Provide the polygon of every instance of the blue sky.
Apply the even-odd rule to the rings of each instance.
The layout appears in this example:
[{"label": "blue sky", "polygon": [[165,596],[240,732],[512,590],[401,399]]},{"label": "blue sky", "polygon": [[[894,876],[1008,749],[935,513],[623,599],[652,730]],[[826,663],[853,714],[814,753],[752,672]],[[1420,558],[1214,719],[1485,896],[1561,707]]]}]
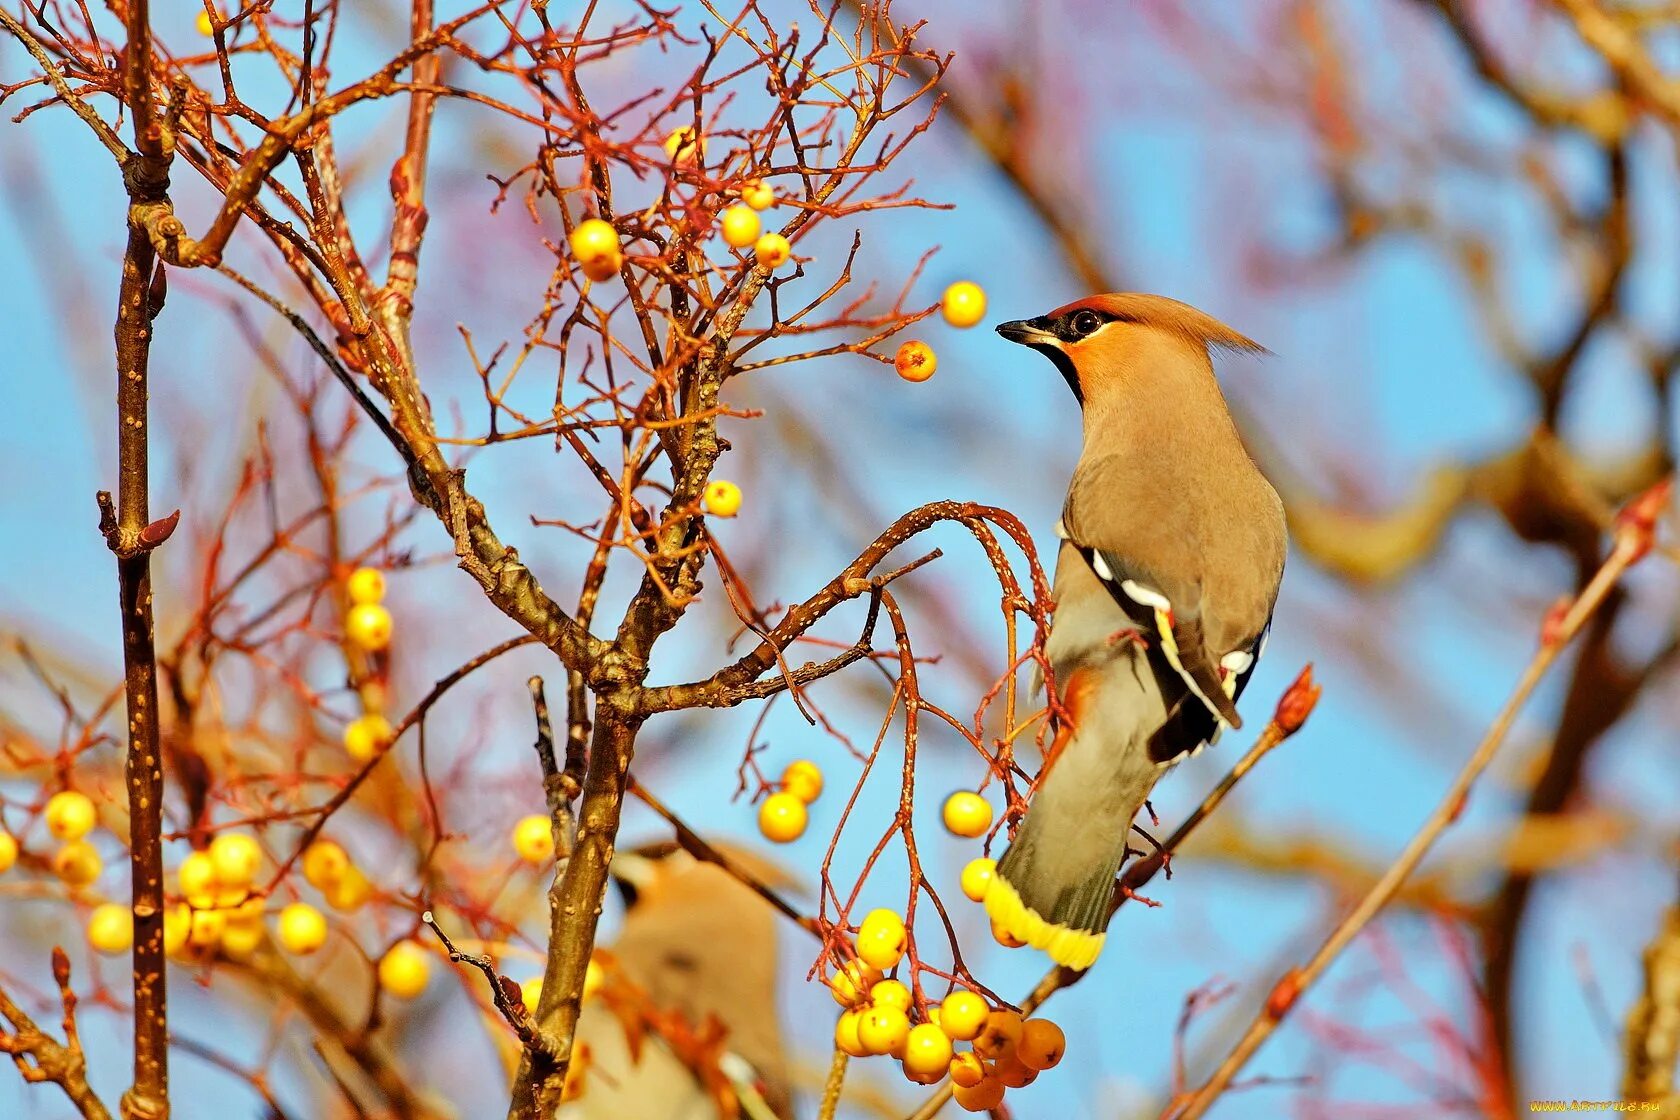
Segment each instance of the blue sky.
[{"label": "blue sky", "polygon": [[[1323,494],[1349,479],[1374,504],[1400,499],[1428,464],[1502,449],[1533,421],[1533,400],[1490,350],[1449,262],[1418,241],[1386,238],[1328,274],[1293,284],[1249,285],[1243,256],[1256,242],[1303,255],[1322,244],[1331,220],[1301,131],[1263,113],[1209,111],[1191,65],[1100,16],[1045,87],[1062,100],[1030,158],[1065,162],[1061,187],[1086,217],[1093,246],[1128,285],[1190,300],[1261,340],[1276,356],[1224,364],[1225,391]],[[1314,661],[1326,696],[1309,728],[1245,782],[1227,813],[1267,835],[1319,834],[1367,861],[1385,861],[1420,822],[1533,651],[1533,621],[1570,578],[1557,557],[1519,548],[1489,515],[1456,523],[1438,555],[1395,586],[1353,590],[1293,556],[1269,652],[1246,707],[1261,715],[1305,661]],[[982,329],[963,333],[927,327],[942,360],[936,378],[912,387],[869,361],[842,357],[753,376],[733,400],[767,416],[728,427],[737,449],[723,468],[747,489],[747,510],[718,532],[737,559],[749,558],[760,602],[796,599],[826,579],[897,513],[933,498],[968,497],[1017,511],[1045,548],[1076,448],[1077,409],[1048,365]],[[0,626],[45,637],[114,678],[120,661],[110,560],[95,530],[94,490],[115,483],[109,345],[122,201],[115,170],[77,122],[57,110],[0,130],[0,299],[8,331],[0,371],[0,583]],[[1192,1032],[1192,1072],[1205,1068],[1284,964],[1305,956],[1342,905],[1331,885],[1186,858],[1155,909],[1124,909],[1098,971],[1048,1009],[1073,1036],[1069,1066],[1014,1095],[1021,1116],[1118,1117],[1157,1100],[1170,1075],[1174,1024],[1186,994],[1216,977],[1239,981],[1238,993]],[[1612,1096],[1620,1057],[1596,1023],[1582,961],[1617,1022],[1637,989],[1637,948],[1654,930],[1671,881],[1648,843],[1555,878],[1541,889],[1520,977],[1528,1096]],[[925,247],[941,247],[916,289],[921,303],[963,276],[987,286],[994,320],[1033,315],[1081,294],[1047,235],[961,133],[945,124],[913,148],[915,192],[956,206],[870,216],[860,268],[892,291]],[[544,263],[514,207],[491,219],[479,161],[495,151],[476,112],[449,105],[441,112],[432,232],[424,263],[417,332],[435,410],[475,394],[455,324],[484,339],[514,338],[541,289]],[[1377,1063],[1325,1058],[1324,1024],[1354,1024],[1443,1077],[1446,1061],[1420,1028],[1419,1006],[1468,1033],[1476,1018],[1470,990],[1433,924],[1403,913],[1351,952],[1249,1072],[1324,1079],[1304,1097],[1403,1108],[1419,1090]],[[154,508],[185,508],[181,541],[203,530],[261,415],[288,429],[226,308],[232,288],[215,276],[174,274],[154,371]],[[523,678],[554,666],[528,650],[487,671],[440,708],[429,728],[442,758],[472,757],[479,785],[451,797],[452,823],[497,837],[501,822],[542,803],[529,757]],[[752,809],[726,802],[755,710],[648,725],[642,779],[705,831],[751,841]],[[576,579],[576,549],[525,518],[598,513],[572,471],[535,442],[474,457],[468,477],[537,576],[568,589]],[[442,561],[393,579],[398,626],[426,636],[399,659],[396,692],[410,701],[455,663],[511,633],[465,575]],[[1512,246],[1509,281],[1538,331],[1572,297],[1531,199],[1446,178],[1440,201]],[[1640,809],[1654,836],[1673,830],[1666,713],[1648,704],[1611,735],[1591,776],[1595,801]],[[1589,453],[1610,453],[1660,424],[1637,369],[1611,347],[1588,360],[1565,429]],[[940,532],[946,555],[905,589],[914,624],[934,619],[933,595],[975,617],[963,635],[997,665],[996,595],[979,552],[963,533]],[[1459,858],[1487,850],[1516,803],[1510,779],[1539,746],[1557,696],[1545,688],[1447,847]],[[953,736],[925,736],[920,836],[949,889],[974,846],[939,834],[936,796],[980,777]],[[8,902],[6,974],[40,983],[43,938],[79,941],[67,907]],[[347,118],[340,148],[373,137],[355,219],[377,237],[398,105],[394,101]],[[676,680],[715,665],[732,626],[723,603],[709,599],[660,652],[654,675]],[[981,88],[998,51],[994,18],[961,22],[961,5],[928,4],[932,40],[959,50],[958,88]],[[174,987],[181,1030],[254,1050],[263,1030],[184,977]],[[856,772],[843,753],[781,706],[764,727],[771,761],[817,757],[839,791]],[[989,946],[980,916],[963,911],[971,966],[1002,993],[1025,992],[1043,961]],[[1175,772],[1154,804],[1169,827],[1221,774],[1247,740],[1239,737]],[[471,1101],[494,1082],[485,1046],[462,1053],[438,1038],[408,1052]],[[833,1007],[822,989],[789,983],[784,1011],[803,1055],[821,1062]],[[866,742],[884,699],[876,684],[857,676],[815,692],[850,733]],[[869,783],[835,870],[854,870],[897,794],[893,764]],[[225,1115],[227,1078],[185,1056],[176,1063],[181,1120]],[[121,1025],[95,1011],[86,1026],[98,1084],[114,1101],[123,1083]],[[1347,645],[1352,631],[1428,682],[1425,694],[1396,701]],[[1672,304],[1676,263],[1666,247],[1642,254],[1633,286],[1653,314]],[[812,878],[843,798],[819,801],[809,835],[776,855]],[[1294,1107],[1297,1089],[1270,1086],[1231,1095],[1217,1116],[1270,1118]],[[797,422],[823,432],[850,465],[839,487],[787,434]],[[165,638],[193,574],[179,548],[160,577],[159,626]],[[58,1103],[0,1073],[0,1114],[57,1116]],[[1510,114],[1477,104],[1463,126],[1495,150],[1517,140]],[[973,685],[955,656],[928,684],[959,713],[973,708]],[[308,352],[264,321],[258,331],[292,373],[310,371]],[[368,479],[397,469],[375,438],[359,439],[353,465]],[[864,898],[902,903],[902,864],[888,859]],[[1379,946],[1399,952],[1419,998],[1381,981]],[[403,542],[429,558],[448,552],[436,523],[420,521]],[[1646,572],[1639,586],[1654,612],[1672,604],[1672,581]],[[793,930],[784,941],[790,981],[804,975],[811,947]],[[200,227],[205,198],[182,169],[182,211]],[[340,55],[335,75],[348,79],[376,56],[363,44]],[[820,260],[850,240],[850,224],[812,239]],[[4,687],[41,709],[3,653]],[[656,822],[632,810],[627,837],[657,835]],[[923,653],[951,652],[932,627],[916,631]],[[1127,64],[1147,55],[1156,69],[1103,70],[1106,51]],[[465,1011],[435,984],[431,1011]],[[16,74],[22,55],[6,44],[0,65]],[[175,34],[189,21],[173,10],[158,17]],[[255,238],[235,250],[258,261]]]}]

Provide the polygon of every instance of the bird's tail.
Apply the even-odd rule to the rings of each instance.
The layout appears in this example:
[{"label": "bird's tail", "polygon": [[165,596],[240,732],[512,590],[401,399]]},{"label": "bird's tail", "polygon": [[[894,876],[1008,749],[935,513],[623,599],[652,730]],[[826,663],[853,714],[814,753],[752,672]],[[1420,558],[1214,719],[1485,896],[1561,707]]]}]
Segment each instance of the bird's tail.
[{"label": "bird's tail", "polygon": [[1073,969],[1088,969],[1102,949],[1115,877],[1124,859],[1131,822],[1165,767],[1151,759],[1147,739],[1159,722],[1159,699],[1128,687],[1095,688],[1096,681],[1078,673],[1063,697],[1071,718],[1052,746],[1046,768],[1017,834],[1000,860],[984,901],[988,914],[997,929],[1048,954],[1057,963]]}]

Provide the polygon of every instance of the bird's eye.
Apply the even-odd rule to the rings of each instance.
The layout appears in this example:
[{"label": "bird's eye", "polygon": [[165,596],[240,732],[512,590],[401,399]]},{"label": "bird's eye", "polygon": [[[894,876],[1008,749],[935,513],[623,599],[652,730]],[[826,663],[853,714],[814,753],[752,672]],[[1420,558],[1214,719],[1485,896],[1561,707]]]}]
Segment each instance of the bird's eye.
[{"label": "bird's eye", "polygon": [[1075,312],[1070,324],[1076,336],[1082,338],[1097,330],[1102,324],[1102,318],[1091,310],[1086,309]]}]

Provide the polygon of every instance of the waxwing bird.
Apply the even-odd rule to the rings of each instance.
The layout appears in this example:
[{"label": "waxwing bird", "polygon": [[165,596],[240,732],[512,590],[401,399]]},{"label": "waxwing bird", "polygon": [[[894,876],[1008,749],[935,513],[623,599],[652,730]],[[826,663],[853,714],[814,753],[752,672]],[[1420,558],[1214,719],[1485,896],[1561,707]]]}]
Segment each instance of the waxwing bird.
[{"label": "waxwing bird", "polygon": [[1070,968],[1087,969],[1101,950],[1115,877],[1124,860],[1133,818],[1165,771],[1240,722],[1235,705],[1264,646],[1284,564],[1287,540],[1282,504],[1243,446],[1214,377],[1209,348],[1260,352],[1259,345],[1191,306],[1155,295],[1111,294],[1088,297],[1037,318],[1000,324],[998,334],[1049,356],[1083,406],[1083,448],[1063,506],[1054,588],[1056,607],[1046,649],[1062,714],[1025,818],[999,865],[984,902],[993,923]]},{"label": "waxwing bird", "polygon": [[[613,944],[602,953],[609,977],[600,994],[584,1003],[573,1055],[583,1054],[582,1093],[559,1110],[561,1120],[781,1120],[792,1116],[787,1063],[777,1009],[777,915],[761,897],[719,866],[698,860],[675,844],[665,842],[616,853],[610,868],[626,905],[624,922]],[[655,1031],[625,1027],[644,1008],[705,1040],[721,1034],[722,1058],[700,1064]],[[788,886],[788,876],[769,862],[739,849],[725,848],[727,856],[772,886]],[[727,1079],[733,1109],[719,1102],[717,1074]]]}]

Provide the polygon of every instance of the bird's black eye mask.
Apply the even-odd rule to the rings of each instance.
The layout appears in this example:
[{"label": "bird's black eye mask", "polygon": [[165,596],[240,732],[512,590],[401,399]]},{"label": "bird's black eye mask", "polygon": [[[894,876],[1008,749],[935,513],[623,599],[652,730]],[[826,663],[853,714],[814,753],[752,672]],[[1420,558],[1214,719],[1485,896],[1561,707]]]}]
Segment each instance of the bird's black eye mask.
[{"label": "bird's black eye mask", "polygon": [[997,329],[1003,337],[1028,346],[1048,357],[1056,367],[1081,405],[1084,401],[1076,370],[1070,358],[1051,338],[1065,344],[1078,343],[1111,322],[1136,322],[1133,317],[1089,307],[1081,307],[1057,316],[1042,316],[1028,320],[1000,325]]}]

